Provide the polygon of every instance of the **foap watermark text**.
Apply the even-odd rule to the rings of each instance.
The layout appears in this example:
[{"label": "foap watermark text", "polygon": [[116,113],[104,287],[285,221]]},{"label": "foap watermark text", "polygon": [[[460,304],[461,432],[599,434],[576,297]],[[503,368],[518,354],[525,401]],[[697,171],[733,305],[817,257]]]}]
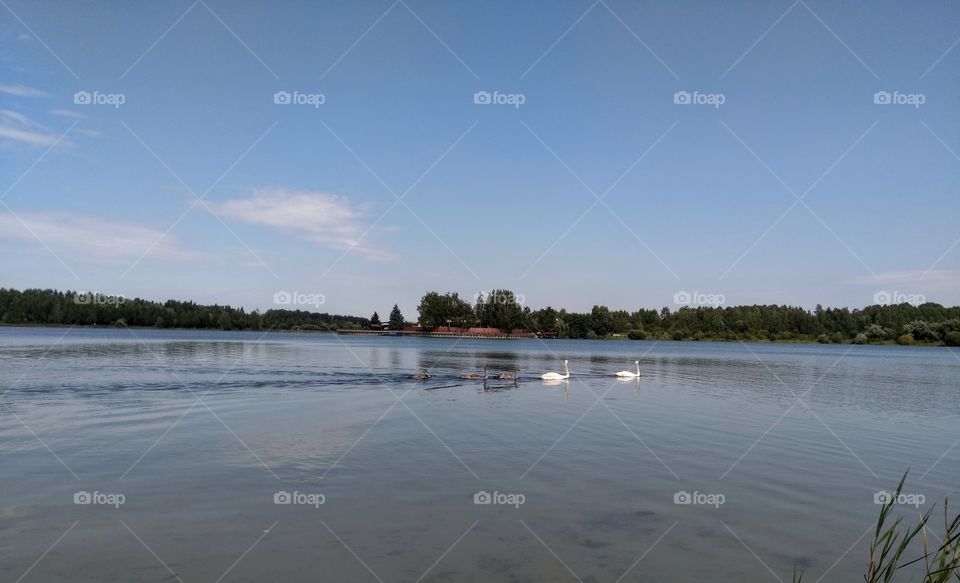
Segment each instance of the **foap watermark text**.
[{"label": "foap watermark text", "polygon": [[475,505],[499,505],[512,506],[516,508],[524,504],[526,499],[524,494],[518,493],[503,493],[498,491],[490,492],[481,490],[475,493],[473,497],[473,501]]},{"label": "foap watermark text", "polygon": [[917,109],[926,102],[925,94],[921,93],[902,93],[898,91],[889,92],[880,90],[874,93],[873,98],[874,105],[905,105],[912,106]]},{"label": "foap watermark text", "polygon": [[326,502],[325,495],[321,493],[308,493],[296,491],[291,492],[285,491],[276,491],[273,496],[273,502],[277,505],[288,505],[311,506],[318,508]]},{"label": "foap watermark text", "polygon": [[676,505],[700,505],[713,506],[717,508],[725,503],[725,495],[721,493],[704,493],[697,491],[691,493],[686,491],[679,491],[674,494],[673,498]]},{"label": "foap watermark text", "polygon": [[726,102],[726,96],[722,93],[702,93],[698,91],[690,92],[681,90],[674,92],[673,97],[674,104],[679,105],[707,105],[712,106],[718,109],[722,105]]},{"label": "foap watermark text", "polygon": [[311,106],[317,109],[327,101],[324,93],[308,93],[297,91],[290,92],[286,91],[278,91],[273,94],[273,103],[277,105],[304,105]]},{"label": "foap watermark text", "polygon": [[923,294],[911,293],[905,293],[895,290],[891,291],[881,290],[874,294],[873,299],[875,304],[884,306],[891,305],[896,305],[905,303],[917,306],[926,302],[926,298]]},{"label": "foap watermark text", "polygon": [[111,305],[115,306],[123,303],[127,301],[123,295],[113,294],[106,294],[98,292],[78,292],[73,299],[74,303],[80,305]]},{"label": "foap watermark text", "polygon": [[505,293],[496,293],[481,291],[473,295],[473,300],[475,304],[481,303],[488,304],[513,305],[511,304],[524,305],[526,302],[525,295],[521,294]]},{"label": "foap watermark text", "polygon": [[122,93],[105,93],[97,91],[90,92],[86,91],[79,91],[74,93],[73,100],[74,104],[79,105],[106,105],[118,108],[126,102],[126,96]]},{"label": "foap watermark text", "polygon": [[478,91],[473,94],[473,103],[477,105],[509,105],[518,108],[526,102],[525,94],[519,93],[502,93],[498,91],[491,92],[485,91]]},{"label": "foap watermark text", "polygon": [[673,297],[674,304],[680,306],[719,306],[725,303],[726,299],[724,294],[715,294],[696,291],[690,292],[681,290],[675,293]]},{"label": "foap watermark text", "polygon": [[111,506],[118,508],[125,503],[125,495],[121,493],[108,493],[96,491],[90,492],[81,490],[74,493],[73,498],[74,504],[81,505],[88,505]]},{"label": "foap watermark text", "polygon": [[325,295],[317,293],[307,293],[296,291],[279,290],[274,294],[273,299],[275,305],[298,306],[310,306],[317,308],[325,303]]},{"label": "foap watermark text", "polygon": [[893,501],[897,505],[901,505],[914,506],[916,509],[925,504],[926,499],[924,494],[918,493],[900,493],[898,494],[882,490],[874,493],[874,503],[880,505],[885,505]]}]

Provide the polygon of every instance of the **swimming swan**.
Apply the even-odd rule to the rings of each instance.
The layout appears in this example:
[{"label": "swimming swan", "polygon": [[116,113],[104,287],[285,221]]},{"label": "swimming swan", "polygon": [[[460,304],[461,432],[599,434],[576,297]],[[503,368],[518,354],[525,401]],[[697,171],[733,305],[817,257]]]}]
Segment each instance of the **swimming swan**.
[{"label": "swimming swan", "polygon": [[422,372],[415,374],[409,376],[410,379],[417,380],[427,380],[431,378],[430,373],[426,369],[422,369]]},{"label": "swimming swan", "polygon": [[570,372],[568,366],[568,361],[564,359],[564,365],[566,374],[562,374],[554,372],[549,372],[542,375],[540,379],[547,380],[562,380],[570,378]]},{"label": "swimming swan", "polygon": [[620,371],[616,373],[616,376],[620,378],[635,378],[640,376],[639,361],[635,361],[636,368],[636,372],[626,371]]}]

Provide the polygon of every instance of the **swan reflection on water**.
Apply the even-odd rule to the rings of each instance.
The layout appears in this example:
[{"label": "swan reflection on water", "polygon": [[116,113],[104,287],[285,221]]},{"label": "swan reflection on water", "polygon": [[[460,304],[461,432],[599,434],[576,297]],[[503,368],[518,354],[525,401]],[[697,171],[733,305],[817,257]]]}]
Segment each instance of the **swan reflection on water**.
[{"label": "swan reflection on water", "polygon": [[519,371],[514,369],[514,372],[501,372],[490,378],[498,380],[509,381],[504,383],[492,384],[485,378],[483,386],[484,391],[493,392],[519,388]]},{"label": "swan reflection on water", "polygon": [[635,389],[639,394],[640,386],[640,376],[633,377],[617,377],[616,382],[624,385],[629,383],[631,384],[635,384]]},{"label": "swan reflection on water", "polygon": [[569,379],[546,379],[541,382],[545,386],[562,386],[569,387]]},{"label": "swan reflection on water", "polygon": [[568,379],[547,379],[542,381],[542,384],[547,387],[563,387],[563,393],[565,400],[568,395],[570,383]]}]

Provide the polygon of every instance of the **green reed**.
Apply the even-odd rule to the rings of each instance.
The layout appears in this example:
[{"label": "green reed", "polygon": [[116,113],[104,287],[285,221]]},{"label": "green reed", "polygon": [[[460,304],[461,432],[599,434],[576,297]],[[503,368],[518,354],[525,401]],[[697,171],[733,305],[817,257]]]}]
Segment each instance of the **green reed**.
[{"label": "green reed", "polygon": [[[923,514],[915,526],[904,525],[902,517],[893,518],[893,511],[907,478],[907,471],[901,479],[892,497],[883,504],[878,517],[864,576],[865,583],[888,583],[894,581],[902,569],[922,562],[924,575],[922,583],[947,583],[951,581],[960,581],[960,513],[950,519],[949,500],[944,499],[944,519],[945,535],[940,545],[931,550],[926,526],[934,508]],[[908,550],[915,541],[919,541],[922,556],[907,560]],[[792,579],[793,583],[800,583],[804,573],[795,566]]]}]

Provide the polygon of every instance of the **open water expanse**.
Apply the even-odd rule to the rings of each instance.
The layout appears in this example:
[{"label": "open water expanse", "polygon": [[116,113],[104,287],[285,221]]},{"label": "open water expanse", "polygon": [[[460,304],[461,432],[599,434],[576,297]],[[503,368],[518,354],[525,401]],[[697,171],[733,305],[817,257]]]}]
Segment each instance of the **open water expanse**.
[{"label": "open water expanse", "polygon": [[[607,341],[461,340],[278,333],[0,327],[0,580],[18,582],[503,581],[789,581],[795,564],[806,570],[804,581],[861,581],[879,491],[891,490],[909,467],[904,513],[909,521],[948,495],[960,503],[960,351],[926,347]],[[466,381],[456,376],[486,366],[493,372],[520,370],[520,381]],[[570,361],[570,381],[546,385],[538,375],[563,369],[563,359]],[[612,374],[640,359],[640,380],[618,381]],[[423,367],[434,375],[426,382],[407,378]],[[934,537],[942,534],[942,511],[932,521]]]}]

